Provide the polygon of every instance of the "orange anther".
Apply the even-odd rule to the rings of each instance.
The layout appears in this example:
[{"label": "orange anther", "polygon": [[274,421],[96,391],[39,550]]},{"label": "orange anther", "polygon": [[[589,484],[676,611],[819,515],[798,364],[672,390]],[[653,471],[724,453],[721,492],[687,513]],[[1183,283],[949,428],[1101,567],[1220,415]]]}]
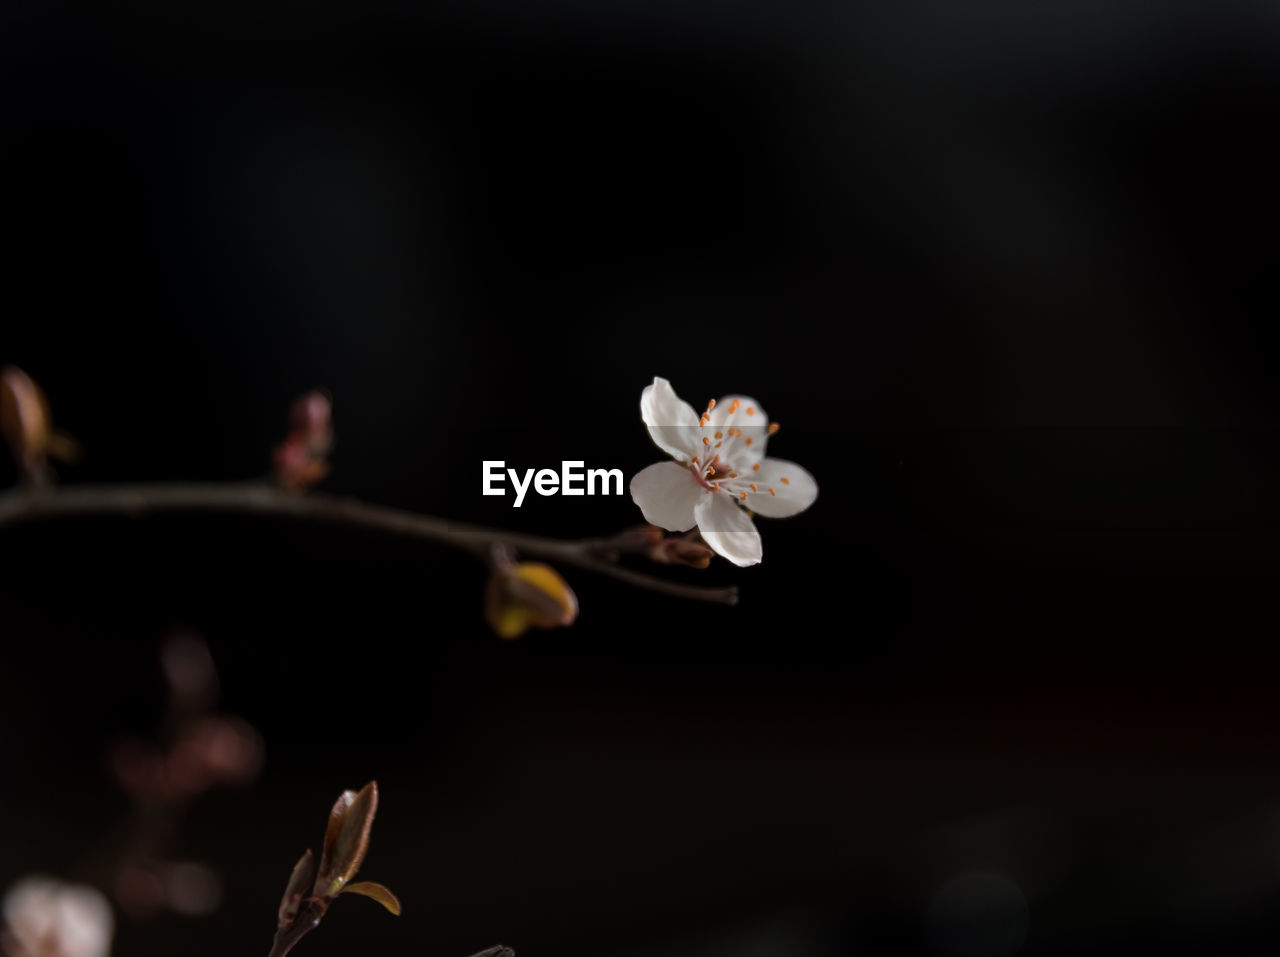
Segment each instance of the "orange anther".
[{"label": "orange anther", "polygon": [[730,406],[729,413],[732,414],[736,413],[740,405],[740,400],[734,399]]},{"label": "orange anther", "polygon": [[745,439],[745,445],[749,446],[753,444],[753,439],[749,437]]},{"label": "orange anther", "polygon": [[754,415],[756,410],[754,406],[747,406],[746,411],[747,415],[752,416]]},{"label": "orange anther", "polygon": [[759,463],[757,463],[752,466],[753,471],[758,471],[761,467]]},{"label": "orange anther", "polygon": [[704,446],[709,446],[710,444],[710,440],[709,438],[704,436],[702,439]]},{"label": "orange anther", "polygon": [[779,431],[780,427],[779,423],[773,422],[768,425],[768,433],[771,435],[775,434]]},{"label": "orange anther", "polygon": [[739,473],[735,471],[733,471],[729,472],[729,478],[734,478],[738,477]]},{"label": "orange anther", "polygon": [[775,496],[777,495],[775,491],[772,487],[768,489],[770,495]]},{"label": "orange anther", "polygon": [[757,485],[754,483],[749,483],[751,490],[754,492],[758,491]]},{"label": "orange anther", "polygon": [[714,409],[716,405],[716,401],[714,398],[709,400],[707,407],[708,411]]},{"label": "orange anther", "polygon": [[785,477],[781,477],[780,480],[783,484],[788,484],[789,486],[790,482],[789,478]]},{"label": "orange anther", "polygon": [[723,437],[723,433],[720,431],[718,431],[714,433],[714,437],[717,439],[721,439]]},{"label": "orange anther", "polygon": [[700,418],[700,426],[707,426],[709,419],[709,415],[704,412]]},{"label": "orange anther", "polygon": [[747,493],[745,492],[740,492],[740,499],[745,501],[747,497]]}]

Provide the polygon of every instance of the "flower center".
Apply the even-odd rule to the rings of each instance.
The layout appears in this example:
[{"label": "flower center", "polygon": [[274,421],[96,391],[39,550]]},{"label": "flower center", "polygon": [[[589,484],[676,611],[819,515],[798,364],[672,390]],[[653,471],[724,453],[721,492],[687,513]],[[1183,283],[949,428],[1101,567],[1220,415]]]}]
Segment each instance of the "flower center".
[{"label": "flower center", "polygon": [[702,457],[695,456],[688,467],[700,485],[710,491],[733,491],[727,484],[740,484],[732,480],[739,480],[740,473],[725,462],[721,460],[718,453],[712,455],[708,461],[703,461]]},{"label": "flower center", "polygon": [[[708,491],[723,491],[746,505],[751,495],[777,495],[776,489],[760,485],[755,480],[760,469],[759,461],[751,462],[751,455],[744,455],[744,451],[752,446],[756,438],[776,434],[779,424],[761,421],[748,428],[760,429],[755,438],[745,434],[742,426],[728,424],[737,420],[731,419],[717,426],[711,424],[711,413],[716,404],[712,399],[700,418],[702,454],[692,458],[689,467],[697,482]],[[728,409],[730,416],[736,415],[741,403],[741,399],[734,399]],[[753,406],[746,406],[746,416],[755,416],[758,412]],[[736,467],[722,457],[722,451],[725,457],[738,463]],[[789,484],[789,479],[781,478],[782,483]]]}]

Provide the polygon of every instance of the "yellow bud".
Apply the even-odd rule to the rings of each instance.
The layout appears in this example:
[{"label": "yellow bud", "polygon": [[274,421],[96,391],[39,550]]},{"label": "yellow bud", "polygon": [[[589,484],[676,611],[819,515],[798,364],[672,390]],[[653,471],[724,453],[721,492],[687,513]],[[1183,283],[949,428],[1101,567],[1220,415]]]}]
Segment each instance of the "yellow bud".
[{"label": "yellow bud", "polygon": [[504,639],[515,639],[531,628],[551,628],[568,626],[577,618],[578,604],[575,594],[555,569],[542,563],[523,562],[497,567],[489,583],[486,598],[486,618],[495,632]]}]

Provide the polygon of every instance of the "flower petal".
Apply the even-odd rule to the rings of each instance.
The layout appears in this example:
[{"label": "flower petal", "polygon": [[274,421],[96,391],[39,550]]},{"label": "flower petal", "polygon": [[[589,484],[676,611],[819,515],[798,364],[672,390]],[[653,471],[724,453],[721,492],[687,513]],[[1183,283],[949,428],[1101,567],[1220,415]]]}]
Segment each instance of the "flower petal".
[{"label": "flower petal", "polygon": [[[768,418],[762,407],[753,398],[742,395],[728,395],[718,400],[709,414],[706,430],[712,433],[712,441],[722,441],[723,445],[719,451],[722,460],[737,468],[754,464],[763,458],[768,437]],[[718,439],[715,433],[721,433]]]},{"label": "flower petal", "polygon": [[708,495],[695,507],[694,511],[701,536],[713,550],[738,566],[748,566],[761,562],[762,546],[760,537],[749,515],[734,503],[733,499],[726,493],[714,493]]},{"label": "flower petal", "polygon": [[641,401],[641,415],[655,444],[679,461],[688,461],[701,450],[699,416],[688,403],[680,399],[666,379],[655,377],[653,383],[643,390]]},{"label": "flower petal", "polygon": [[745,503],[747,508],[759,515],[771,518],[783,518],[792,516],[807,509],[817,497],[818,487],[815,479],[807,470],[795,463],[781,459],[769,458],[759,463],[760,467],[752,472],[752,480],[758,488],[757,492],[749,493]]},{"label": "flower petal", "polygon": [[674,462],[661,462],[645,468],[633,477],[630,484],[630,494],[648,522],[668,530],[680,532],[687,531],[695,525],[695,506],[705,497],[710,497],[711,493],[701,486],[689,469]]}]

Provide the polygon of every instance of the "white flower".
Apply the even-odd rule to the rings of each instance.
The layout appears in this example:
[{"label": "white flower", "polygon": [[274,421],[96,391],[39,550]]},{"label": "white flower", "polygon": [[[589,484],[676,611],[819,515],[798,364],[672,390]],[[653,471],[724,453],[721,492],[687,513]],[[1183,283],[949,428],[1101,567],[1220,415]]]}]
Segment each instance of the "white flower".
[{"label": "white flower", "polygon": [[11,937],[10,945],[23,957],[108,957],[115,923],[110,906],[102,894],[90,887],[65,883],[48,877],[29,876],[10,887],[3,901],[4,922]]},{"label": "white flower", "polygon": [[677,396],[667,380],[656,376],[653,383],[642,391],[641,414],[655,443],[676,460],[646,467],[631,480],[630,492],[648,522],[671,531],[688,531],[696,524],[702,537],[713,550],[740,567],[761,561],[761,539],[748,511],[767,517],[787,517],[805,510],[817,498],[817,483],[808,471],[792,462],[763,456],[767,440],[777,430],[756,401],[745,396],[730,396],[710,402],[702,416]]}]

